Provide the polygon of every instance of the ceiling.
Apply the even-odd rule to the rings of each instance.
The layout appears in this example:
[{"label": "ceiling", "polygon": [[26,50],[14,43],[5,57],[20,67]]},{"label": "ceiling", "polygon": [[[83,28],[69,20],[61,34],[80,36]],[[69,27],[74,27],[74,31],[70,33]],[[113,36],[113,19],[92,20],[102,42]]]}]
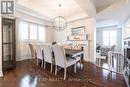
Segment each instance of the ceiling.
[{"label": "ceiling", "polygon": [[102,27],[103,26],[116,25],[120,26],[124,24],[128,19],[130,15],[130,10],[129,12],[130,4],[130,0],[115,0],[112,4],[103,10],[97,13],[96,17],[97,23],[97,24],[100,28],[100,25]]},{"label": "ceiling", "polygon": [[[63,17],[67,18],[67,21],[71,21],[88,17],[94,16],[94,17],[96,16],[97,23],[104,24],[104,22],[107,25],[109,23],[114,24],[112,23],[119,24],[120,24],[127,20],[130,14],[129,7],[130,9],[130,0],[48,0],[16,0],[16,4],[18,4],[25,7],[35,11],[36,12],[41,14],[47,17],[48,20],[48,18],[52,19],[57,16],[60,15],[65,16]],[[60,2],[62,6],[61,9],[62,10],[59,10],[59,8],[58,6]],[[60,11],[60,13],[58,12]],[[106,21],[106,23],[105,22]]]},{"label": "ceiling", "polygon": [[[53,18],[59,15],[61,15],[68,19],[68,20],[71,19],[78,18],[76,19],[81,18],[88,17],[88,14],[77,4],[78,3],[74,1],[76,0],[60,0],[61,1],[59,2],[60,1],[58,0],[48,0],[50,1],[46,0],[32,0],[34,1],[30,0],[16,0],[16,3],[23,6],[34,10],[35,11],[39,12],[39,13],[43,14],[48,17]],[[59,10],[59,3],[60,3],[61,3],[62,7],[61,5],[61,10]]]},{"label": "ceiling", "polygon": [[93,0],[94,4],[96,8],[96,11],[99,12],[104,9],[111,5],[115,0]]}]

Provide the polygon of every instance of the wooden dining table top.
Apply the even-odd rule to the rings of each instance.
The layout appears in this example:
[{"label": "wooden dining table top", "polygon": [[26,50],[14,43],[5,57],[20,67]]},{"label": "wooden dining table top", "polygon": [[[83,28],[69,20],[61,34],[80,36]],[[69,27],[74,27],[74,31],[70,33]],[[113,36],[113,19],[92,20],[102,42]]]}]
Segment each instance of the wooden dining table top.
[{"label": "wooden dining table top", "polygon": [[78,56],[84,53],[84,51],[83,50],[79,50],[69,49],[65,49],[65,52],[66,56],[72,56],[70,57]]},{"label": "wooden dining table top", "polygon": [[[83,50],[79,50],[69,49],[65,49],[65,52],[66,56],[71,57],[73,57],[78,56],[83,54],[85,52]],[[53,50],[52,53],[54,56]],[[42,49],[43,51],[43,48]]]}]

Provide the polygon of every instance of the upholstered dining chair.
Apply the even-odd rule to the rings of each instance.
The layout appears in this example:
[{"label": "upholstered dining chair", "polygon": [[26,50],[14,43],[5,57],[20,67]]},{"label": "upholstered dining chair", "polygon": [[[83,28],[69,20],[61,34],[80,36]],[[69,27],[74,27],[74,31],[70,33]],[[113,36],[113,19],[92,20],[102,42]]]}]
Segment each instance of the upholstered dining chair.
[{"label": "upholstered dining chair", "polygon": [[114,52],[115,50],[116,45],[112,45],[110,49],[110,51]]},{"label": "upholstered dining chair", "polygon": [[66,78],[67,67],[72,66],[70,65],[74,65],[74,71],[76,74],[76,64],[78,60],[79,62],[80,58],[75,58],[77,59],[70,58],[65,56],[65,52],[63,46],[57,45],[53,45],[52,47],[55,57],[55,65],[56,63],[55,70],[55,76],[57,73],[57,66],[59,66],[63,68],[64,68],[64,81]]},{"label": "upholstered dining chair", "polygon": [[39,60],[41,60],[42,61],[41,68],[43,65],[43,55],[41,45],[37,44],[35,46],[36,50],[36,54],[37,62],[37,66],[39,64]]},{"label": "upholstered dining chair", "polygon": [[51,65],[50,73],[51,72],[52,72],[54,60],[52,54],[51,48],[50,45],[43,45],[43,49],[44,57],[44,70],[46,67],[46,62],[50,63]]},{"label": "upholstered dining chair", "polygon": [[31,58],[33,65],[35,64],[36,56],[35,49],[33,44],[29,44],[29,47],[31,52],[31,56],[32,60]]}]

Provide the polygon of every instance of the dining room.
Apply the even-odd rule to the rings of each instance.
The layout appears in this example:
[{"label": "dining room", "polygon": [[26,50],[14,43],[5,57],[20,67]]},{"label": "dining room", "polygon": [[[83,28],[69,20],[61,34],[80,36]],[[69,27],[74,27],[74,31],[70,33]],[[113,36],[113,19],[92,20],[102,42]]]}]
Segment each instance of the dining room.
[{"label": "dining room", "polygon": [[[109,69],[105,69],[97,65],[97,59],[101,58],[105,58],[101,55],[97,58],[97,52],[96,44],[97,40],[96,31],[96,24],[97,26],[96,19],[96,12],[95,3],[91,0],[49,0],[51,1],[45,0],[11,0],[7,1],[5,0],[0,1],[1,6],[0,23],[0,42],[1,40],[0,47],[0,87],[59,87],[116,87],[114,86],[123,87],[127,87],[124,79],[122,73],[118,73],[110,70]],[[98,62],[103,62],[99,60]],[[110,57],[113,58],[113,56]]]}]

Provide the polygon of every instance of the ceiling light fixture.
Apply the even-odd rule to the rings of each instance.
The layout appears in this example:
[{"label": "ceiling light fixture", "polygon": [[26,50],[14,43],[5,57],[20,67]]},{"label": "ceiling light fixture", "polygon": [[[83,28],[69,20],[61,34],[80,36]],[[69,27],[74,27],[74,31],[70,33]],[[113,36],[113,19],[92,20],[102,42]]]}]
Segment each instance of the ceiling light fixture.
[{"label": "ceiling light fixture", "polygon": [[59,16],[55,17],[53,21],[53,25],[54,29],[59,30],[57,31],[61,31],[67,28],[67,21],[65,17],[64,19],[63,15],[62,17],[60,13],[61,7],[62,6],[60,2],[59,7]]}]

